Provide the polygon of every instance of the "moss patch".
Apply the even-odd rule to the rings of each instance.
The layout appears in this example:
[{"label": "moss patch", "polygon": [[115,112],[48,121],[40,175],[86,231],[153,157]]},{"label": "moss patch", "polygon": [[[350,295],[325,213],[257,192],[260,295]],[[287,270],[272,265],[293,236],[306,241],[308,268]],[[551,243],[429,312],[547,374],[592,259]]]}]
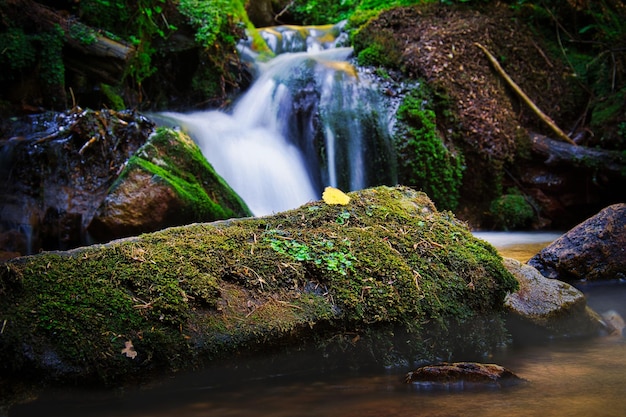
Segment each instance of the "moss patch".
[{"label": "moss patch", "polygon": [[[19,378],[59,377],[111,382],[120,378],[192,367],[232,354],[267,350],[277,346],[301,346],[307,339],[320,349],[363,349],[381,363],[393,356],[412,355],[412,358],[486,347],[502,341],[502,323],[497,319],[507,293],[516,289],[516,280],[505,270],[495,248],[473,237],[469,230],[448,212],[438,213],[426,195],[407,188],[380,187],[353,193],[348,206],[330,206],[322,202],[312,202],[298,209],[264,218],[251,218],[173,228],[135,238],[61,253],[47,253],[11,261],[0,267],[0,323],[5,323],[0,344],[1,371]],[[132,359],[121,352],[130,340],[138,356]],[[462,346],[451,342],[462,337]]]},{"label": "moss patch", "polygon": [[188,135],[166,128],[159,128],[146,144],[131,157],[125,170],[119,178],[123,179],[131,171],[135,169],[141,169],[151,174],[171,187],[175,191],[182,201],[182,213],[179,213],[179,223],[202,221],[209,221],[234,217],[250,217],[251,213],[243,201],[215,171],[202,154],[198,147]]}]

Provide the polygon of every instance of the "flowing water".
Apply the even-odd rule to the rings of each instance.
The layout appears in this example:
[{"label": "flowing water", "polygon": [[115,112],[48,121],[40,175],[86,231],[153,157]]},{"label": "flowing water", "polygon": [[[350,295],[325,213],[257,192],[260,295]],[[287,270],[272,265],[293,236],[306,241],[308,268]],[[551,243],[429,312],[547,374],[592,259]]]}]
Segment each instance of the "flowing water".
[{"label": "flowing water", "polygon": [[[63,416],[144,417],[254,416],[259,417],[380,417],[433,416],[446,417],[469,416],[498,417],[559,416],[576,417],[621,417],[626,415],[626,340],[622,337],[600,337],[591,339],[571,339],[516,344],[497,351],[487,360],[505,366],[527,381],[523,384],[499,389],[494,388],[470,391],[448,390],[426,390],[403,382],[405,373],[412,369],[397,369],[361,371],[322,372],[315,369],[315,363],[301,358],[296,364],[279,357],[269,364],[242,360],[236,368],[206,370],[174,378],[153,387],[114,393],[93,392],[86,390],[51,390],[44,393],[35,401],[13,407],[5,413],[11,417]],[[588,303],[599,312],[613,309],[626,317],[626,283],[581,286],[588,296]],[[516,246],[521,259],[534,255],[536,245],[543,246],[556,237],[549,233],[477,233],[480,238],[492,241],[500,248]]]},{"label": "flowing water", "polygon": [[[352,48],[337,46],[342,39],[341,25],[298,28],[289,26],[265,29],[260,32],[279,55],[266,62],[254,61],[257,74],[255,82],[229,112],[207,111],[188,114],[164,113],[159,116],[168,124],[179,126],[193,137],[216,170],[246,202],[254,214],[258,216],[291,209],[320,198],[323,188],[330,185],[348,191],[361,189],[375,185],[396,183],[394,160],[386,111],[376,85],[367,73],[358,71],[349,62],[353,52]],[[253,61],[254,55],[245,44],[241,46],[242,56]]]}]

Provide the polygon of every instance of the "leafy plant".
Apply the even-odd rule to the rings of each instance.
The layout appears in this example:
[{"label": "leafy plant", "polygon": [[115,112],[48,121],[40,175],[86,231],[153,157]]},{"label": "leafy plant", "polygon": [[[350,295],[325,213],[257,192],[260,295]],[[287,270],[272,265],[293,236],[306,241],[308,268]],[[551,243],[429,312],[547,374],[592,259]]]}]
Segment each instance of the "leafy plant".
[{"label": "leafy plant", "polygon": [[[350,242],[346,239],[341,241],[342,245],[337,246],[334,241],[324,238],[314,241],[309,244],[304,243],[294,239],[290,239],[279,235],[274,231],[269,231],[265,241],[269,243],[272,249],[277,252],[287,256],[298,262],[310,262],[319,267],[324,267],[326,270],[336,272],[342,275],[347,275],[349,270],[354,270],[353,263],[356,259],[349,250]],[[345,219],[346,215],[341,215],[337,218]]]},{"label": "leafy plant", "polygon": [[490,206],[490,212],[493,217],[495,227],[507,230],[522,228],[527,227],[534,217],[534,211],[532,205],[527,201],[525,197],[515,190],[511,189],[508,194],[503,195],[497,199],[493,200]]}]

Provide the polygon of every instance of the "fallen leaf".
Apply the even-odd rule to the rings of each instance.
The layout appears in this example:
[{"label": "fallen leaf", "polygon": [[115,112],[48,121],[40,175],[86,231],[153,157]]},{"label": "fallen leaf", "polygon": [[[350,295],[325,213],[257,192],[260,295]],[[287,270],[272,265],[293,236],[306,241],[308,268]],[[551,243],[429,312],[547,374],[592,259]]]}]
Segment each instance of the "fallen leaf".
[{"label": "fallen leaf", "polygon": [[125,348],[121,350],[121,353],[127,357],[133,359],[137,356],[137,352],[134,349],[134,347],[131,340],[125,342]]},{"label": "fallen leaf", "polygon": [[350,197],[348,196],[340,190],[336,188],[328,186],[330,187],[326,187],[322,195],[322,198],[325,203],[331,205],[346,205],[350,202]]}]

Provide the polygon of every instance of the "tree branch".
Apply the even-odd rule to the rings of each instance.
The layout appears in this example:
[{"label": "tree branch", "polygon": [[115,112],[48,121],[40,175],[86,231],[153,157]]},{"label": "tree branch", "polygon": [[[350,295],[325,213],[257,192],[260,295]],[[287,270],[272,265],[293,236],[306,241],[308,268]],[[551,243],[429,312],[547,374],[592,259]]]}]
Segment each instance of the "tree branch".
[{"label": "tree branch", "polygon": [[505,80],[509,85],[542,121],[548,125],[558,138],[574,146],[577,146],[575,142],[558,127],[551,118],[541,111],[538,107],[509,76],[504,70],[496,59],[484,46],[479,43],[474,44],[483,51],[495,69]]}]

